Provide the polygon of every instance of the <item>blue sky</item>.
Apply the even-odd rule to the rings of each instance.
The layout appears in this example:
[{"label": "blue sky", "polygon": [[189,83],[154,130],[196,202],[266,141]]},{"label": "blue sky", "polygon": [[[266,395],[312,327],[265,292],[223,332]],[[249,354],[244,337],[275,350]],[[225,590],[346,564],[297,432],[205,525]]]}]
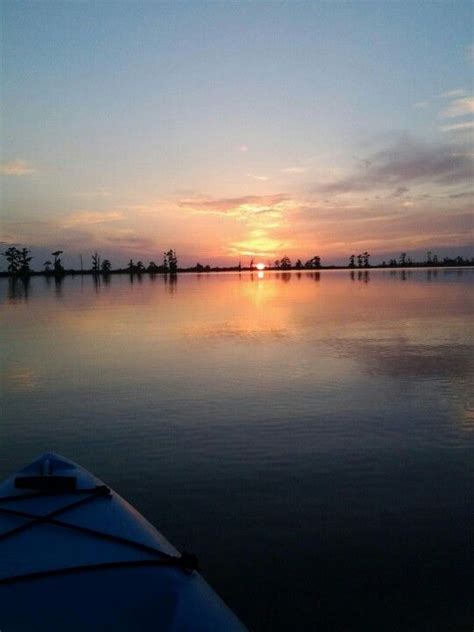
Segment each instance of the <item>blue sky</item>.
[{"label": "blue sky", "polygon": [[472,159],[474,5],[469,2],[214,2],[157,3],[153,2],[4,2],[2,14],[2,190],[3,242],[31,246],[39,255],[62,246],[71,259],[98,249],[118,265],[131,257],[156,260],[165,248],[176,247],[183,263],[194,263],[196,259],[225,264],[252,256],[271,259],[286,253],[303,258],[319,253],[329,262],[339,262],[355,250],[367,250],[382,258],[403,250],[471,253]]}]

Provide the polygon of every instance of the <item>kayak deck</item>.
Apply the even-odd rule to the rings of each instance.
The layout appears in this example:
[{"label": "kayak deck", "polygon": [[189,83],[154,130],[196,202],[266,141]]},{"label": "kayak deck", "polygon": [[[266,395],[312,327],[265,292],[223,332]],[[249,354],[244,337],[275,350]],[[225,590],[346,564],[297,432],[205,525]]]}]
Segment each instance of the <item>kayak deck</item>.
[{"label": "kayak deck", "polygon": [[245,630],[243,626],[199,574],[195,557],[187,554],[182,555],[140,514],[116,493],[87,471],[70,461],[52,453],[43,455],[0,486],[0,624],[5,630],[60,630],[67,626],[69,630],[203,630]]}]

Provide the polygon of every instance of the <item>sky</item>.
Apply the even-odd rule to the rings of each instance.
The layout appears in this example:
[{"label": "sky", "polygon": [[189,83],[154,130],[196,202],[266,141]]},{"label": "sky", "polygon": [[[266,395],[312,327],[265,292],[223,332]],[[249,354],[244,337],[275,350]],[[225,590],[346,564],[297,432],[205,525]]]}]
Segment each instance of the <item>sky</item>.
[{"label": "sky", "polygon": [[444,255],[473,256],[474,92],[474,4],[470,2],[389,2],[149,2],[139,1],[13,2],[4,0],[1,11],[1,248],[27,246],[34,253],[33,267],[40,268],[53,250],[63,249],[65,265],[78,267],[80,253],[86,263],[96,250],[115,267],[124,266],[129,259],[161,262],[163,250],[176,249],[179,264],[247,265],[251,258],[268,263],[287,254],[292,260],[320,256],[323,264],[347,263],[349,255],[370,251],[373,263],[405,253],[423,259],[427,250]]}]

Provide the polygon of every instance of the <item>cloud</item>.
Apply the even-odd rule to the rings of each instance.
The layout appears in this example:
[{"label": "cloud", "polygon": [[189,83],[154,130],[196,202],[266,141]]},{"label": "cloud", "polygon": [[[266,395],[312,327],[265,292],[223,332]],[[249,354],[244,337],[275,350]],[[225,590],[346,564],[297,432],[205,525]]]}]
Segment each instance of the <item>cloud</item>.
[{"label": "cloud", "polygon": [[403,186],[398,186],[394,192],[393,192],[391,197],[395,197],[394,198],[405,196],[404,195],[409,192],[409,190],[407,187]]},{"label": "cloud", "polygon": [[267,176],[262,176],[250,174],[247,174],[247,177],[249,177],[255,180],[262,181],[267,181],[271,179]]},{"label": "cloud", "polygon": [[274,257],[278,253],[284,252],[287,248],[291,246],[291,241],[287,238],[281,239],[270,236],[267,231],[263,229],[253,229],[247,237],[239,241],[232,242],[229,247],[229,254],[234,255],[248,256],[264,258]]},{"label": "cloud", "polygon": [[6,161],[0,163],[0,174],[4,175],[13,176],[22,176],[34,174],[36,170],[26,161],[19,159],[14,159],[16,160]]},{"label": "cloud", "polygon": [[98,188],[88,191],[81,192],[76,194],[78,197],[87,198],[103,198],[110,197],[112,194],[110,190],[105,187],[96,187]]},{"label": "cloud", "polygon": [[266,196],[251,195],[234,198],[205,198],[199,197],[184,199],[179,202],[180,207],[189,211],[200,214],[222,215],[244,219],[248,219],[254,216],[266,213],[282,213],[286,205],[291,202],[285,194],[275,194]]},{"label": "cloud", "polygon": [[99,212],[87,211],[79,211],[67,217],[63,225],[64,228],[75,226],[85,226],[94,225],[117,221],[123,219],[123,213],[116,211]]},{"label": "cloud", "polygon": [[466,96],[466,93],[464,89],[454,89],[443,93],[439,96],[442,98],[456,98]]},{"label": "cloud", "polygon": [[453,118],[463,116],[469,114],[474,113],[474,97],[470,96],[455,99],[439,114],[443,118]]},{"label": "cloud", "polygon": [[469,121],[465,122],[459,123],[449,125],[441,126],[439,131],[446,132],[461,132],[472,129],[474,128],[474,121]]},{"label": "cloud", "polygon": [[359,192],[396,186],[406,186],[407,183],[449,185],[472,180],[474,161],[472,155],[454,144],[430,144],[421,142],[406,136],[398,139],[395,143],[371,156],[369,161],[370,167],[364,169],[360,168],[355,172],[334,182],[317,185],[314,190],[326,194],[338,194]]},{"label": "cloud", "polygon": [[474,196],[474,191],[463,191],[465,192],[461,192],[449,195],[450,200],[451,199],[461,199],[470,198]]},{"label": "cloud", "polygon": [[148,238],[136,235],[132,233],[125,233],[127,234],[111,235],[107,236],[107,241],[115,242],[117,243],[136,246],[139,245],[145,247],[150,247],[154,246],[154,241]]},{"label": "cloud", "polygon": [[287,167],[287,168],[280,169],[281,173],[285,174],[296,175],[304,173],[308,170],[304,167]]}]

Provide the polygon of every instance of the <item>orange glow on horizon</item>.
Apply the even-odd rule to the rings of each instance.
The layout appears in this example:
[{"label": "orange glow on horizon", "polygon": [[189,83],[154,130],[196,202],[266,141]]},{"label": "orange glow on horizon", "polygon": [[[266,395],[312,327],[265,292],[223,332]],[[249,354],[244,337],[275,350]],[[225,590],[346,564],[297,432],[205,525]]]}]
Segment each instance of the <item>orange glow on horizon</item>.
[{"label": "orange glow on horizon", "polygon": [[263,271],[265,268],[266,267],[264,263],[262,263],[260,262],[255,265],[256,269],[260,271]]}]

